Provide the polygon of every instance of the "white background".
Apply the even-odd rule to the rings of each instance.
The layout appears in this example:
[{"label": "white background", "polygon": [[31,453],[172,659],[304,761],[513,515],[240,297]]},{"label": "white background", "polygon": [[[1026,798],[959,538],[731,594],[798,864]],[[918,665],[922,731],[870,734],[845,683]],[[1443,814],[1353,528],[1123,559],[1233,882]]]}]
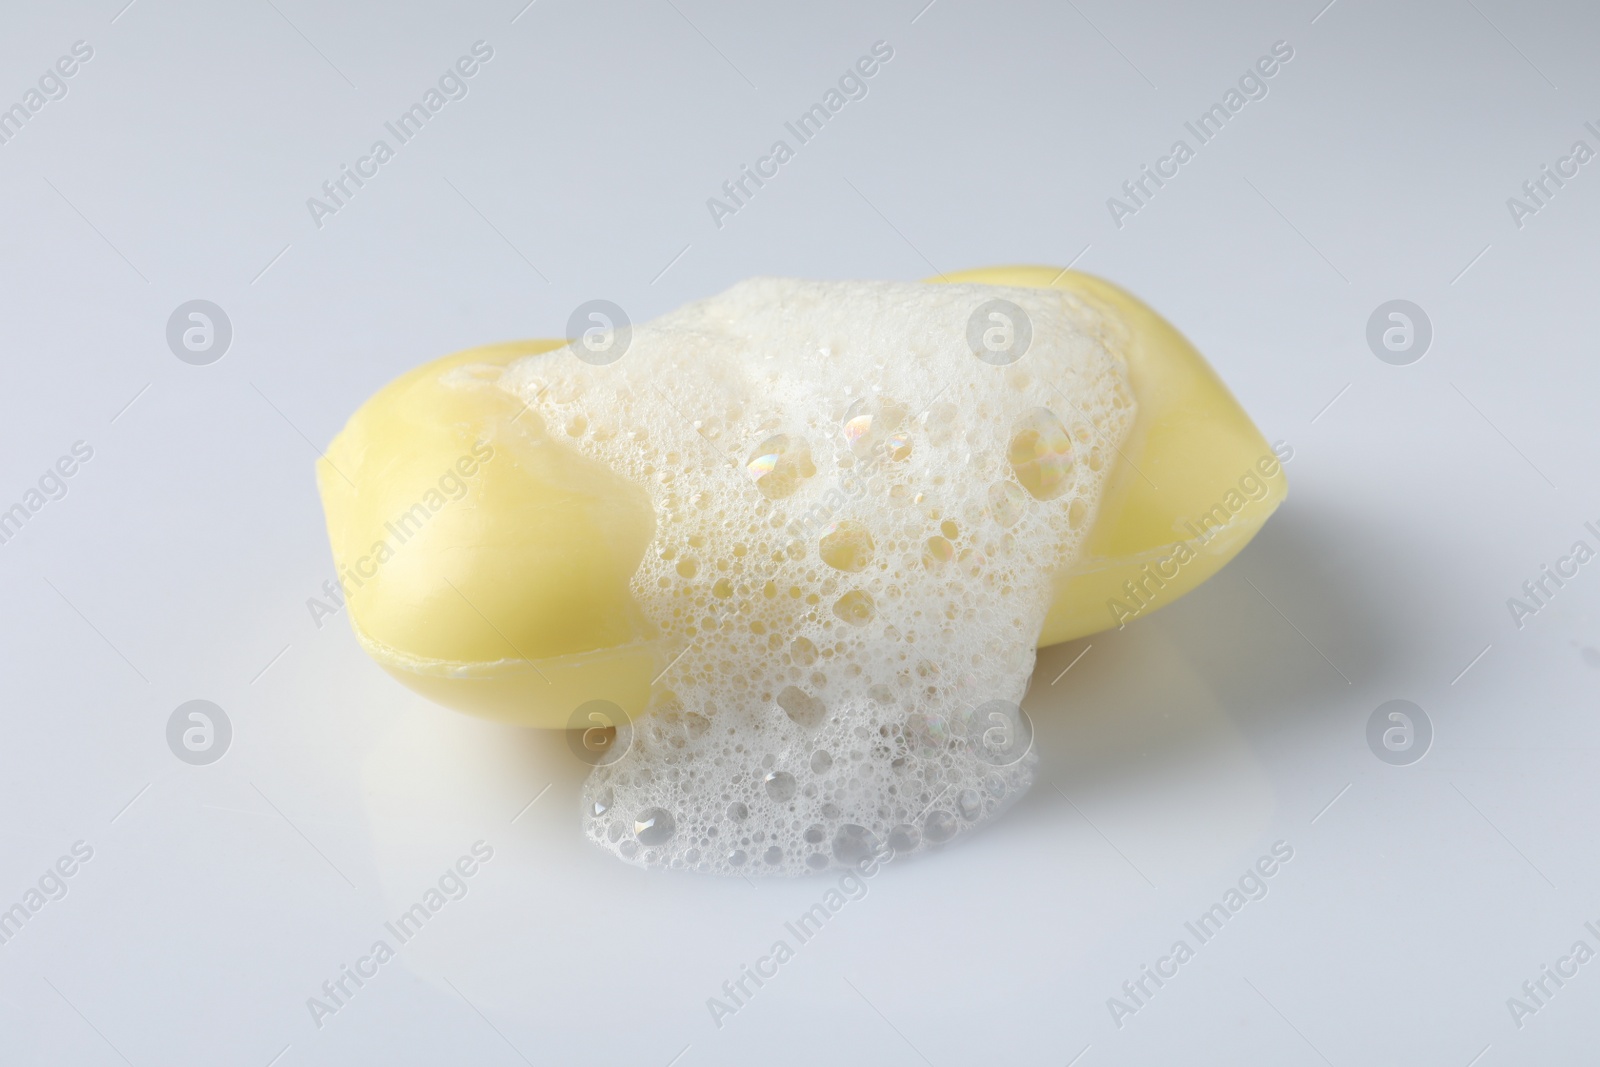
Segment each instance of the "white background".
[{"label": "white background", "polygon": [[[1519,230],[1505,202],[1598,120],[1594,9],[1555,1],[1177,3],[739,5],[711,0],[416,4],[106,0],[6,7],[0,32],[0,103],[9,104],[78,39],[95,55],[0,153],[0,508],[14,503],[79,439],[95,455],[0,553],[0,908],[14,903],[77,840],[95,854],[0,952],[0,1062],[33,1064],[972,1064],[1570,1064],[1594,1056],[1600,962],[1590,963],[1519,1029],[1505,1002],[1600,920],[1595,831],[1600,564],[1590,564],[1519,630],[1505,603],[1597,520],[1593,279],[1600,162],[1590,164]],[[560,738],[491,726],[427,705],[365,659],[341,616],[316,628],[305,603],[333,573],[311,471],[316,452],[380,384],[431,357],[494,339],[558,335],[578,302],[604,296],[641,321],[754,274],[910,279],[976,265],[1074,260],[1150,300],[1205,352],[1270,439],[1291,443],[1290,499],[1238,561],[1186,600],[1124,630],[1044,652],[1029,702],[1043,756],[1041,783],[1005,820],[959,848],[887,868],[720,1030],[705,1005],[830,884],[642,874],[601,855],[579,837],[579,767]],[[1280,39],[1295,55],[1222,134],[1119,230],[1105,203]],[[716,228],[704,203],[880,39],[895,57],[738,215]],[[480,38],[495,57],[338,215],[315,227],[305,203]],[[307,1002],[478,839],[495,855],[454,901],[319,1030]],[[1117,1028],[1106,1004],[1279,839],[1295,858],[1138,1013]],[[195,297],[221,304],[235,328],[231,350],[209,367],[180,363],[163,337],[172,309]],[[1390,367],[1366,347],[1367,316],[1394,297],[1422,305],[1436,334],[1420,363]],[[1366,746],[1368,715],[1395,697],[1423,707],[1436,738],[1420,763],[1390,767]],[[180,763],[163,734],[175,706],[215,700],[233,721],[232,748],[210,767]]]}]

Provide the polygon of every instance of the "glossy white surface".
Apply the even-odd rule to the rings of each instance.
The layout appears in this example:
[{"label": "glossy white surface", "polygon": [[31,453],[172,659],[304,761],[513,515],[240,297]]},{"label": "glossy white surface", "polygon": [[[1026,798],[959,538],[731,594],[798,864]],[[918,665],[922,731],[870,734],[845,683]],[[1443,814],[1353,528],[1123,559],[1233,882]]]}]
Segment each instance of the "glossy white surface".
[{"label": "glossy white surface", "polygon": [[[94,454],[0,551],[1,909],[80,840],[94,853],[0,950],[0,1061],[27,1064],[678,1063],[1475,1064],[1578,1063],[1594,1043],[1600,963],[1587,963],[1518,1027],[1506,1002],[1581,939],[1600,951],[1600,863],[1596,859],[1600,564],[1585,566],[1519,629],[1506,603],[1581,538],[1599,550],[1592,282],[1600,179],[1589,162],[1518,228],[1505,201],[1582,139],[1598,150],[1593,12],[1576,3],[1234,4],[1224,13],[1171,4],[793,6],[761,13],[718,3],[381,5],[113,3],[8,12],[0,39],[0,103],[10,103],[78,39],[95,54],[0,152],[5,383],[0,399],[0,508],[12,505],[80,439]],[[1074,261],[1149,299],[1205,351],[1270,438],[1293,444],[1290,500],[1242,557],[1203,589],[1146,621],[1042,654],[1029,703],[1043,757],[1041,784],[1006,819],[962,848],[884,869],[720,1029],[706,1006],[833,884],[644,876],[582,842],[576,800],[582,770],[561,739],[498,728],[428,707],[364,659],[340,615],[315,626],[306,603],[332,574],[310,463],[356,405],[393,375],[444,352],[491,340],[558,333],[578,303],[603,296],[641,320],[752,275],[909,278],[983,264]],[[305,202],[480,39],[495,55],[337,214],[314,224]],[[1294,59],[1119,230],[1105,204],[1280,39]],[[720,229],[705,203],[881,39],[894,59]],[[494,857],[320,1029],[306,1004],[481,839]],[[163,329],[175,306],[199,297],[225,308],[235,336],[221,361],[192,367],[169,352]],[[1409,767],[1380,762],[1365,741],[1369,715],[1389,699],[1413,700],[1433,723],[1432,751]],[[1394,367],[1367,349],[1367,317],[1392,298],[1425,308],[1435,335],[1424,359]],[[167,749],[167,718],[191,698],[225,708],[234,736],[222,760],[191,767]],[[1280,840],[1294,855],[1206,945],[1185,929]],[[1106,1002],[1182,937],[1196,954],[1119,1028]]]}]

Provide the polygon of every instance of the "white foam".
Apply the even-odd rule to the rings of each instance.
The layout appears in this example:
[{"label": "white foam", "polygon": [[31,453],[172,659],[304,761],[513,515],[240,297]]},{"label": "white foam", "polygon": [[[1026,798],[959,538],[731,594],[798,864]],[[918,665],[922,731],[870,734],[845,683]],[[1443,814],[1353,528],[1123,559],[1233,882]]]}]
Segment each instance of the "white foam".
[{"label": "white foam", "polygon": [[[905,853],[944,843],[996,817],[1030,786],[1037,758],[1020,704],[1034,663],[1034,645],[1051,600],[1051,575],[1076,556],[1134,409],[1111,319],[1069,294],[1054,290],[871,282],[816,282],[761,278],[634,328],[627,353],[613,365],[589,366],[567,348],[517,361],[501,380],[543,418],[549,433],[621,473],[649,496],[657,519],[655,538],[631,584],[643,612],[683,654],[664,674],[622,760],[594,769],[584,791],[585,831],[598,845],[637,865],[739,873],[797,873],[849,864],[875,841]],[[1033,334],[1025,356],[1003,367],[976,357],[967,337],[972,312],[995,298],[1023,308]]]}]

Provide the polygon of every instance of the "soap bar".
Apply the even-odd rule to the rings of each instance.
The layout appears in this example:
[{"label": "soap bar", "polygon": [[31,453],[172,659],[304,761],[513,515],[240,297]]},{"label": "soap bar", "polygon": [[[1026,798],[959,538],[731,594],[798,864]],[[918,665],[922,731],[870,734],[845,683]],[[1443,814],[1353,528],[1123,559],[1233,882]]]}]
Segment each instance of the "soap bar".
[{"label": "soap bar", "polygon": [[[656,537],[656,515],[641,488],[569,444],[584,427],[553,425],[501,380],[526,358],[565,346],[551,339],[494,345],[457,353],[402,375],[365,403],[331,444],[317,471],[333,553],[356,635],[367,652],[395,678],[441,704],[498,720],[549,728],[569,727],[578,708],[600,699],[635,717],[646,708],[683,642],[662,637],[629,589]],[[1053,597],[1036,642],[1043,646],[1134,622],[1200,584],[1243,547],[1286,494],[1281,462],[1219,379],[1184,337],[1136,298],[1090,274],[1024,266],[947,276],[957,284],[1063,290],[1094,309],[1105,325],[1099,340],[1120,359],[1135,402],[1132,426],[1107,455],[1103,491],[1080,550],[1054,578]],[[806,475],[807,458],[777,446],[751,472],[774,490]],[[1034,498],[1048,492],[1049,470],[1019,462],[1016,483]],[[832,544],[846,562],[860,549],[847,529]],[[929,560],[958,550],[929,537]],[[841,596],[837,618],[864,606]]]}]

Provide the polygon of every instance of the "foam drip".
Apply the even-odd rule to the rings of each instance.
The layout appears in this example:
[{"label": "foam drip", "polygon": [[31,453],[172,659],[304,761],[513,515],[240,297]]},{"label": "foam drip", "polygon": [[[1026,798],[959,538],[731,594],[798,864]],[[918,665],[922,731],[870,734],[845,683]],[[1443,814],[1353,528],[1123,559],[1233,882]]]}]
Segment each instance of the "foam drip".
[{"label": "foam drip", "polygon": [[[594,770],[584,788],[584,831],[600,846],[633,864],[731,873],[795,874],[849,865],[879,842],[902,854],[942,845],[992,820],[1029,789],[1038,759],[1020,704],[1034,664],[1034,645],[1051,600],[1051,575],[1077,556],[1133,410],[1114,320],[1064,291],[979,286],[754,279],[634,329],[625,358],[593,367],[563,348],[513,363],[500,382],[528,402],[550,434],[623,475],[649,496],[657,521],[654,540],[632,581],[632,595],[675,652],[623,758]],[[998,298],[1024,309],[1032,334],[1025,357],[1005,367],[974,357],[967,325],[976,308]]]}]

